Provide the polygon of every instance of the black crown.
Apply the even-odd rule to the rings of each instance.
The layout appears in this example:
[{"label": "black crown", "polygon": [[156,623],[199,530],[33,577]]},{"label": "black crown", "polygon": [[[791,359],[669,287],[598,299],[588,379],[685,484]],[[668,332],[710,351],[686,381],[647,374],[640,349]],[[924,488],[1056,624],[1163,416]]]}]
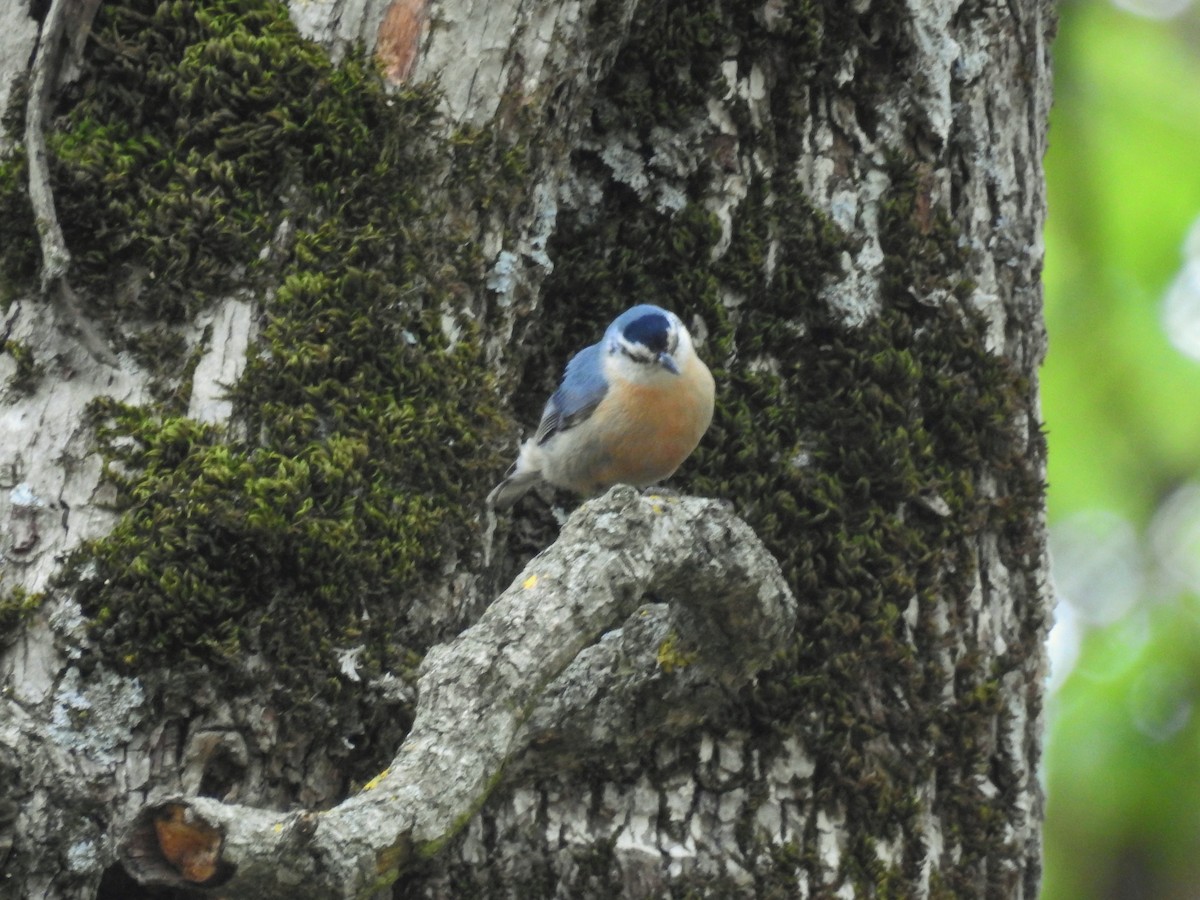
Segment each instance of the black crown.
[{"label": "black crown", "polygon": [[660,313],[650,313],[637,318],[626,325],[623,331],[625,337],[628,341],[642,344],[654,352],[666,352],[668,348],[668,338],[670,331],[670,323],[666,316]]}]

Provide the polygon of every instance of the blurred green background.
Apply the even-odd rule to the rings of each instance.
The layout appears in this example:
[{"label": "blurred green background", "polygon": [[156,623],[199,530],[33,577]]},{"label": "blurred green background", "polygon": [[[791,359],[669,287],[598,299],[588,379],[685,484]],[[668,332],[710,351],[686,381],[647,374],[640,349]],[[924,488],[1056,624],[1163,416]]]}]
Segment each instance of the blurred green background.
[{"label": "blurred green background", "polygon": [[1060,3],[1060,29],[1054,46],[1055,90],[1047,165],[1050,210],[1046,236],[1046,317],[1051,349],[1042,373],[1043,414],[1048,427],[1051,541],[1058,606],[1050,644],[1053,670],[1048,704],[1046,860],[1043,900],[1200,899],[1200,557],[1200,3],[1195,0],[1076,0]]}]

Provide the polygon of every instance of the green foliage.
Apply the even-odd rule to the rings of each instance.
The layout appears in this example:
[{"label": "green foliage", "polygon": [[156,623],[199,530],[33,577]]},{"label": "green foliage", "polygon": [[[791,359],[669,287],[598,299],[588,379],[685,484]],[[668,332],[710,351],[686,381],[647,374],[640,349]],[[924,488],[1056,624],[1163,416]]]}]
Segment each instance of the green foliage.
[{"label": "green foliage", "polygon": [[1195,471],[1196,447],[1200,445],[1200,418],[1179,413],[1200,406],[1200,385],[1195,364],[1172,348],[1160,323],[1161,297],[1182,262],[1180,247],[1200,208],[1200,182],[1194,156],[1200,141],[1200,69],[1186,31],[1129,15],[1098,2],[1078,2],[1065,6],[1056,48],[1056,96],[1047,166],[1051,214],[1047,222],[1046,319],[1053,346],[1043,374],[1043,394],[1056,448],[1049,461],[1052,516],[1099,505],[1143,522],[1166,491]]},{"label": "green foliage", "polygon": [[[1043,404],[1051,435],[1049,506],[1053,523],[1097,508],[1122,516],[1152,558],[1156,537],[1142,531],[1170,491],[1197,475],[1200,393],[1197,364],[1171,347],[1160,316],[1163,294],[1182,264],[1181,243],[1200,212],[1200,171],[1195,162],[1200,139],[1200,66],[1196,53],[1196,7],[1167,22],[1141,18],[1101,1],[1063,3],[1055,56],[1055,99],[1046,164],[1051,215],[1047,222],[1046,320],[1051,350],[1042,374]],[[1195,849],[1200,840],[1196,772],[1200,770],[1196,672],[1200,671],[1197,599],[1193,590],[1179,597],[1169,584],[1146,584],[1127,618],[1105,628],[1087,628],[1077,664],[1052,701],[1047,751],[1046,900],[1089,900],[1135,890],[1145,897],[1192,897],[1200,880]]]},{"label": "green foliage", "polygon": [[1111,896],[1112,886],[1136,873],[1155,896],[1170,896],[1194,886],[1199,875],[1194,845],[1200,826],[1196,805],[1196,772],[1200,770],[1200,732],[1195,719],[1195,698],[1200,692],[1196,647],[1200,645],[1200,611],[1194,599],[1178,606],[1162,606],[1145,618],[1126,621],[1094,636],[1085,654],[1085,670],[1064,685],[1055,701],[1056,714],[1050,752],[1051,778],[1047,826],[1047,896],[1073,898]]}]

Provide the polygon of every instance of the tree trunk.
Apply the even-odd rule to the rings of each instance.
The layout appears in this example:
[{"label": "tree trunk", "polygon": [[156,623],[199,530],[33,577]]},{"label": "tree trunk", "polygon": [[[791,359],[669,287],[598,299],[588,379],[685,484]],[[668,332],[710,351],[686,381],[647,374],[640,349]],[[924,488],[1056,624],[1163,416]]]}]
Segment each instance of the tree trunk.
[{"label": "tree trunk", "polygon": [[[1036,370],[1044,351],[1039,284],[1051,5],[1040,2],[580,2],[166,0],[19,2],[0,13],[0,98],[8,98],[0,190],[0,523],[0,897],[180,897],[199,885],[233,897],[871,897],[1036,897],[1040,871],[1040,753],[1048,598]],[[715,423],[666,494],[617,489],[562,518],[563,494],[530,498],[499,520],[482,505],[571,354],[634,302],[655,302],[681,315],[718,380]]]}]

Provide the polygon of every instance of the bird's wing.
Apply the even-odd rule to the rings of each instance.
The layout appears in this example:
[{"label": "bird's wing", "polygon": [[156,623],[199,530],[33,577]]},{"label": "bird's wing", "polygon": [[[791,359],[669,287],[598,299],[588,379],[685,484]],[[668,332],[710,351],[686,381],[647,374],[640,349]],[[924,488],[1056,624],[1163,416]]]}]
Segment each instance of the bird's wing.
[{"label": "bird's wing", "polygon": [[594,344],[582,350],[568,362],[560,385],[547,403],[534,440],[537,444],[543,443],[555,434],[564,431],[585,420],[597,407],[607,392],[607,383],[603,370],[603,355],[602,344]]}]

